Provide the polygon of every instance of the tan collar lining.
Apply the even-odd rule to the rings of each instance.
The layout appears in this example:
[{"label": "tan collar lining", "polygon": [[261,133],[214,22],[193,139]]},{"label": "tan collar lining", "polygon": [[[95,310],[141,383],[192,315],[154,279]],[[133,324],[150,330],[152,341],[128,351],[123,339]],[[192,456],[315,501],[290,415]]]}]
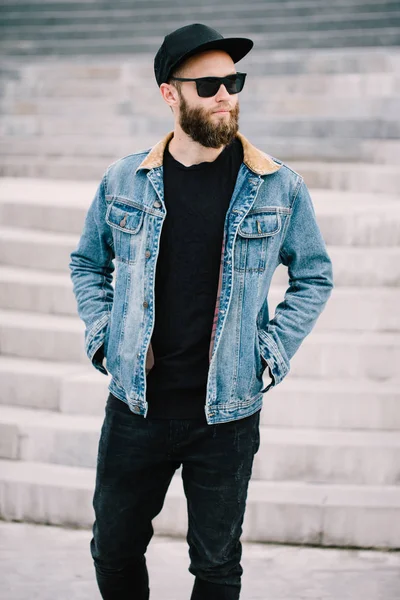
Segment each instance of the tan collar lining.
[{"label": "tan collar lining", "polygon": [[[251,144],[242,134],[238,132],[237,136],[242,143],[244,156],[243,162],[255,173],[259,175],[265,175],[270,174],[280,169],[282,165],[275,162],[266,154]],[[163,157],[165,149],[168,143],[172,138],[174,133],[171,131],[151,149],[148,155],[142,162],[137,169],[152,169],[162,166],[163,162]]]}]

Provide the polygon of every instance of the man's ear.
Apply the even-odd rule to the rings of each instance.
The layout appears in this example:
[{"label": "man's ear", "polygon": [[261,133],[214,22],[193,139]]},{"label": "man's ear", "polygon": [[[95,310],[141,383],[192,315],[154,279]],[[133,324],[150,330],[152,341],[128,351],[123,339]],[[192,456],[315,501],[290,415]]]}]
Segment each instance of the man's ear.
[{"label": "man's ear", "polygon": [[165,102],[169,105],[172,110],[179,105],[179,95],[177,90],[172,84],[162,83],[160,87],[160,92]]}]

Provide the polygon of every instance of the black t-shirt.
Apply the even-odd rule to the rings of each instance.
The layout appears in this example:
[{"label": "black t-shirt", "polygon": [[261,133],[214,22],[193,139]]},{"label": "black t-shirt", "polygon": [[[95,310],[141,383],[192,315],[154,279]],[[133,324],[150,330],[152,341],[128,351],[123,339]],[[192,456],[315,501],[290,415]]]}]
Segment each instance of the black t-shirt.
[{"label": "black t-shirt", "polygon": [[209,362],[209,350],[217,293],[224,225],[226,215],[236,182],[238,171],[243,160],[243,149],[239,139],[235,138],[213,162],[205,162],[187,167],[173,158],[167,147],[164,154],[164,195],[167,213],[162,228],[155,283],[155,324],[152,336],[152,346],[156,363],[147,375],[147,400],[149,404],[148,416],[160,418],[195,418],[206,419],[204,410]]}]

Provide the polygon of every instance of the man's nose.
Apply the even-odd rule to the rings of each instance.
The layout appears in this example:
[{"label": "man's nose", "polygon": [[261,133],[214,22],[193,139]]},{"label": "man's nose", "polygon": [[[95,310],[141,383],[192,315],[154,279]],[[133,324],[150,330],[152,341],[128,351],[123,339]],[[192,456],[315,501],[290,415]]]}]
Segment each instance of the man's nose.
[{"label": "man's nose", "polygon": [[224,84],[221,83],[220,87],[215,97],[217,99],[215,100],[220,100],[229,99],[230,97],[230,95],[227,90]]}]

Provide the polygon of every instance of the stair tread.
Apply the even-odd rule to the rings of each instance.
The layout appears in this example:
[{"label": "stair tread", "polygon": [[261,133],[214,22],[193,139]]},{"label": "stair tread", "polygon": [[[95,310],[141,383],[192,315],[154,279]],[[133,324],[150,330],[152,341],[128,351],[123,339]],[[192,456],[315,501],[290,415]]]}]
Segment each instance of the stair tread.
[{"label": "stair tread", "polygon": [[0,265],[0,281],[27,283],[31,285],[39,286],[43,284],[49,285],[61,285],[70,288],[72,284],[70,276],[67,271],[63,272],[54,272],[38,269],[13,266]]},{"label": "stair tread", "polygon": [[24,243],[30,242],[33,243],[64,246],[67,244],[78,244],[79,236],[75,234],[68,234],[60,232],[53,232],[46,230],[41,230],[25,228],[9,227],[2,225],[0,227],[0,238],[5,242],[8,240],[19,240]]},{"label": "stair tread", "polygon": [[[296,481],[264,481],[251,479],[249,487],[249,502],[282,503],[294,505],[341,506],[354,506],[396,508],[400,508],[400,486],[381,486],[319,483]],[[93,490],[95,481],[95,469],[24,461],[0,459],[0,481],[11,483],[17,483],[24,482],[32,485],[59,486],[67,488],[77,487],[88,490]],[[168,494],[180,496],[184,494],[180,475],[175,475],[172,479]]]},{"label": "stair tread", "polygon": [[49,428],[54,428],[59,430],[86,431],[100,431],[102,420],[102,416],[97,416],[81,414],[68,414],[55,411],[40,409],[34,409],[3,404],[0,407],[0,424],[14,424],[20,427],[27,427],[28,429],[32,427]]},{"label": "stair tread", "polygon": [[81,363],[74,362],[52,361],[48,360],[23,357],[19,357],[0,355],[0,372],[11,371],[18,373],[31,373],[34,375],[67,375],[72,376],[77,375],[82,376],[86,375],[91,376],[97,376],[97,373],[90,364],[86,365]]},{"label": "stair tread", "polygon": [[[395,394],[400,396],[400,381],[392,380],[384,382],[361,378],[350,380],[339,378],[316,379],[304,377],[287,377],[274,389],[270,393],[275,394],[281,391],[299,391],[338,392],[371,393],[387,394],[391,395]],[[31,358],[0,355],[0,372],[31,373],[41,375],[45,374],[84,378],[95,381],[99,381],[99,375],[90,364],[87,365],[80,363],[42,360]]]},{"label": "stair tread", "polygon": [[[335,447],[339,446],[356,447],[381,447],[400,448],[400,432],[383,430],[361,430],[323,429],[300,427],[282,427],[261,425],[262,444],[281,444],[287,446],[314,446]],[[38,428],[72,431],[100,431],[101,426],[104,415],[96,416],[81,414],[69,414],[48,410],[19,407],[3,404],[0,408],[0,424],[12,424],[23,429]]]},{"label": "stair tread", "polygon": [[[51,232],[47,230],[39,230],[26,228],[8,227],[0,226],[0,238],[4,242],[9,241],[38,244],[42,245],[47,244],[51,247],[52,245],[64,247],[68,245],[76,246],[79,240],[79,235],[67,234],[59,232]],[[343,246],[327,244],[330,252],[352,254],[365,254],[366,252],[377,255],[388,254],[397,257],[400,251],[400,246]]]},{"label": "stair tread", "polygon": [[[59,271],[53,272],[42,269],[38,269],[16,266],[0,265],[0,282],[8,282],[29,283],[29,285],[39,286],[43,284],[58,286],[64,286],[70,289],[72,284],[70,275],[66,269],[64,273]],[[376,296],[381,297],[396,297],[400,295],[400,287],[387,287],[376,285],[368,287],[368,297]],[[361,287],[342,286],[335,288],[335,295],[344,297],[355,298],[359,297]],[[278,296],[283,295],[286,290],[286,286],[281,284],[273,284],[270,287],[270,294]]]},{"label": "stair tread", "polygon": [[[9,309],[0,309],[0,326],[5,328],[14,327],[22,328],[26,327],[38,329],[43,328],[50,329],[55,328],[59,330],[66,330],[80,332],[84,327],[83,321],[76,315],[58,315],[34,312],[35,311],[17,311]],[[384,345],[389,344],[396,346],[400,346],[400,337],[397,332],[380,331],[376,332],[372,331],[335,331],[319,330],[315,329],[312,336],[308,336],[304,341],[304,344],[311,345],[325,343],[329,343],[351,345],[368,344],[372,343]]]},{"label": "stair tread", "polygon": [[[54,47],[58,49],[65,48],[75,49],[78,42],[80,47],[90,49],[96,46],[101,47],[102,51],[106,51],[109,46],[135,48],[140,47],[149,52],[158,47],[160,42],[160,37],[155,30],[147,36],[141,36],[129,37],[128,32],[122,37],[108,37],[98,38],[82,36],[76,39],[38,39],[34,40],[28,39],[11,39],[1,41],[0,47],[7,49],[16,47],[18,48],[23,41],[25,49],[29,43],[29,49],[35,51],[40,47],[45,48]],[[300,38],[327,41],[332,37],[342,38],[346,41],[350,38],[359,38],[365,42],[365,38],[369,36],[377,37],[383,34],[398,35],[399,28],[387,26],[370,28],[357,27],[357,22],[354,27],[342,29],[338,28],[330,29],[298,29],[296,23],[292,30],[279,31],[268,31],[267,37],[262,33],[251,32],[251,36],[254,42],[260,47],[268,47],[268,42],[275,40],[286,40]],[[237,27],[240,28],[240,19],[237,19]]]},{"label": "stair tread", "polygon": [[55,328],[61,330],[81,332],[84,327],[84,324],[78,315],[58,315],[34,312],[26,311],[17,311],[5,309],[0,309],[0,324],[4,327],[26,327],[38,329],[44,328],[51,329]]},{"label": "stair tread", "polygon": [[[77,208],[88,207],[100,182],[95,180],[87,181],[53,180],[38,178],[23,178],[3,177],[0,189],[0,202],[5,203],[26,204],[59,206]],[[320,208],[326,207],[330,210],[335,211],[335,207],[339,204],[341,210],[344,205],[352,210],[373,209],[379,210],[383,206],[388,206],[395,211],[400,210],[400,195],[383,193],[366,193],[350,191],[330,190],[322,188],[309,188],[313,201]]]}]

